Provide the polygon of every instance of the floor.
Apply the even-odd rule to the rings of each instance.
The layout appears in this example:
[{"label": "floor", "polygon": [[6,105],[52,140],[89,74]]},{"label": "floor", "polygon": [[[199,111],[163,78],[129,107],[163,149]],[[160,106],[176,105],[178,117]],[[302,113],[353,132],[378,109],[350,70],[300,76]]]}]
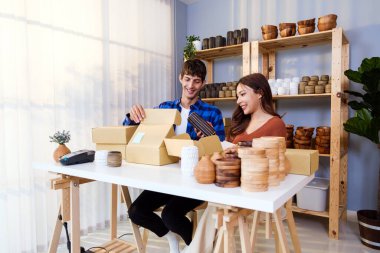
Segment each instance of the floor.
[{"label": "floor", "polygon": [[[333,240],[328,238],[327,230],[328,224],[326,218],[321,218],[298,214],[295,215],[297,229],[301,244],[302,252],[307,253],[378,253],[379,251],[366,247],[360,243],[359,239],[357,222],[355,212],[349,212],[347,222],[342,222],[340,232],[340,240]],[[95,232],[81,238],[81,245],[87,249],[91,247],[98,246],[108,241],[109,235],[109,229],[103,229]],[[150,232],[147,249],[147,253],[164,253],[169,252],[166,240],[159,238]],[[273,239],[264,239],[264,231],[263,226],[260,226],[257,247],[254,252],[266,253],[275,252]],[[121,238],[127,241],[133,242],[133,238],[131,234],[131,228],[128,221],[123,221],[118,223],[118,235],[127,234]],[[58,253],[64,253],[68,252],[65,244],[61,244],[58,249]],[[238,238],[236,238],[236,248],[241,252]],[[182,242],[181,247],[185,244]],[[289,234],[287,234],[289,242]]]}]

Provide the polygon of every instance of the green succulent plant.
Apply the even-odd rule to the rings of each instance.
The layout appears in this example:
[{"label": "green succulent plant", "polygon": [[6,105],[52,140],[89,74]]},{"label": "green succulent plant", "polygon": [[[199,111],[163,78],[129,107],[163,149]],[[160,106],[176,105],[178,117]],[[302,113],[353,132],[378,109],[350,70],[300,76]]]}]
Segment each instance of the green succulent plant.
[{"label": "green succulent plant", "polygon": [[197,40],[200,40],[199,36],[191,35],[190,36],[186,36],[186,41],[187,41],[185,46],[183,50],[184,58],[186,60],[194,59],[196,54],[196,49],[194,46],[193,42]]},{"label": "green succulent plant", "polygon": [[69,142],[70,140],[71,134],[70,136],[70,131],[67,131],[63,130],[62,132],[58,131],[52,136],[49,136],[50,140],[50,142],[54,142],[60,144],[64,144]]}]

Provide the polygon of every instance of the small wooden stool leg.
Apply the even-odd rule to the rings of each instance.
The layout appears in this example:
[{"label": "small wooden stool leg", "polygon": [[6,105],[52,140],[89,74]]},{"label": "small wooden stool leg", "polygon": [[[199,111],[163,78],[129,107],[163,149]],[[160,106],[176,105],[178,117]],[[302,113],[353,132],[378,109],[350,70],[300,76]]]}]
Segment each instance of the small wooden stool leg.
[{"label": "small wooden stool leg", "polygon": [[61,219],[60,221],[59,217],[61,214],[61,204],[58,211],[58,213],[56,223],[54,230],[53,235],[51,239],[48,251],[48,253],[56,253],[58,248],[59,240],[62,230],[63,225]]},{"label": "small wooden stool leg", "polygon": [[300,241],[299,240],[296,228],[295,222],[292,211],[292,199],[291,199],[287,201],[286,206],[286,214],[288,225],[288,226],[293,244],[294,250],[295,253],[301,253]]},{"label": "small wooden stool leg", "polygon": [[279,239],[277,231],[275,222],[270,223],[272,224],[272,229],[274,233],[275,243],[275,245],[276,253],[281,253],[281,251],[279,243]]},{"label": "small wooden stool leg", "polygon": [[213,253],[218,253],[222,252],[222,247],[224,235],[224,230],[222,226],[220,228],[219,226],[218,232],[216,237],[217,239],[215,244]]},{"label": "small wooden stool leg", "polygon": [[143,236],[142,241],[144,245],[147,245],[148,240],[149,236],[149,230],[145,228],[143,230]]},{"label": "small wooden stool leg", "polygon": [[253,219],[251,231],[250,237],[250,241],[252,250],[254,250],[255,246],[257,232],[258,222],[260,214],[260,212],[255,210],[253,214]]},{"label": "small wooden stool leg", "polygon": [[[131,221],[130,221],[133,232],[134,237],[136,242],[136,246],[139,253],[145,253],[146,248],[146,244],[143,244],[143,243],[140,232],[138,226]],[[121,186],[122,197],[123,197],[128,209],[129,209],[132,203],[130,196],[129,191],[127,186]]]},{"label": "small wooden stool leg", "polygon": [[253,252],[253,249],[251,247],[251,246],[248,229],[248,225],[246,219],[246,217],[242,215],[239,215],[238,219],[240,236],[241,241],[242,253],[249,253]]},{"label": "small wooden stool leg", "polygon": [[281,209],[279,208],[273,215],[275,219],[275,221],[277,232],[279,238],[279,242],[282,253],[289,253],[289,249],[286,237],[285,231],[281,217]]}]

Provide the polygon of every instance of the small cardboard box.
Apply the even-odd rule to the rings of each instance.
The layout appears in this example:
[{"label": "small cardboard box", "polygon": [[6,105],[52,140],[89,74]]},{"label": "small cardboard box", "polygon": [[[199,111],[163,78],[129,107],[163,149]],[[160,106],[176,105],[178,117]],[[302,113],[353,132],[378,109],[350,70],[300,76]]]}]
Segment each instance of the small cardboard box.
[{"label": "small cardboard box", "polygon": [[211,155],[215,152],[219,152],[223,150],[219,137],[216,135],[214,135],[202,138],[198,141],[191,140],[190,136],[187,134],[183,134],[169,138],[164,139],[167,151],[169,155],[179,157],[181,156],[182,147],[189,146],[197,146],[198,148],[199,157],[206,155]]},{"label": "small cardboard box", "polygon": [[181,123],[181,116],[177,109],[145,109],[145,119],[141,122],[127,146],[126,151],[126,159],[128,162],[154,165],[163,165],[178,162],[178,157],[169,156],[165,146],[164,139],[175,135],[173,124],[178,125]]},{"label": "small cardboard box", "polygon": [[120,151],[122,155],[122,159],[125,159],[126,157],[126,149],[127,145],[123,144],[96,144],[96,150],[101,150],[116,151]]},{"label": "small cardboard box", "polygon": [[289,173],[294,174],[307,175],[311,175],[315,173],[319,166],[319,153],[317,150],[295,149],[286,149],[285,153],[286,157],[290,163],[290,168],[291,168]]},{"label": "small cardboard box", "polygon": [[92,131],[92,142],[94,143],[109,144],[127,144],[131,138],[137,128],[137,126],[109,126],[107,127],[101,127],[93,128]]}]

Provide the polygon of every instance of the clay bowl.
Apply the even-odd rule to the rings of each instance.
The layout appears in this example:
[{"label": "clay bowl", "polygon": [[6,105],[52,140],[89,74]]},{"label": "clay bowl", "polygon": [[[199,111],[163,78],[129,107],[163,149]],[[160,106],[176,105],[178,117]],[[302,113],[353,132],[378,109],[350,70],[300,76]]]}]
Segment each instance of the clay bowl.
[{"label": "clay bowl", "polygon": [[296,23],[300,26],[301,25],[303,25],[310,26],[314,24],[315,24],[315,18],[311,19],[301,20]]},{"label": "clay bowl", "polygon": [[318,135],[328,135],[329,137],[331,130],[331,128],[327,126],[320,126],[316,128],[316,131]]},{"label": "clay bowl", "polygon": [[263,25],[261,28],[262,32],[265,33],[277,32],[278,30],[277,31],[277,26],[271,25]]},{"label": "clay bowl", "polygon": [[318,24],[323,23],[327,23],[336,22],[337,18],[337,15],[333,14],[329,14],[329,15],[322,16],[318,18]]},{"label": "clay bowl", "polygon": [[296,28],[296,23],[280,23],[279,26],[279,30],[282,30],[286,28]]},{"label": "clay bowl", "polygon": [[299,28],[314,27],[315,27],[315,23],[314,23],[310,25],[298,25]]},{"label": "clay bowl", "polygon": [[263,32],[263,40],[267,40],[276,39],[278,35],[277,31],[276,33],[270,33],[264,34]]},{"label": "clay bowl", "polygon": [[325,31],[330,30],[336,27],[337,25],[337,23],[336,22],[332,22],[330,23],[319,23],[318,26],[318,30],[321,31]]},{"label": "clay bowl", "polygon": [[281,30],[280,33],[281,37],[287,37],[294,36],[296,33],[296,28],[285,28]]},{"label": "clay bowl", "polygon": [[315,31],[315,26],[308,26],[310,27],[301,28],[303,27],[298,27],[298,32],[300,35],[312,33]]}]

